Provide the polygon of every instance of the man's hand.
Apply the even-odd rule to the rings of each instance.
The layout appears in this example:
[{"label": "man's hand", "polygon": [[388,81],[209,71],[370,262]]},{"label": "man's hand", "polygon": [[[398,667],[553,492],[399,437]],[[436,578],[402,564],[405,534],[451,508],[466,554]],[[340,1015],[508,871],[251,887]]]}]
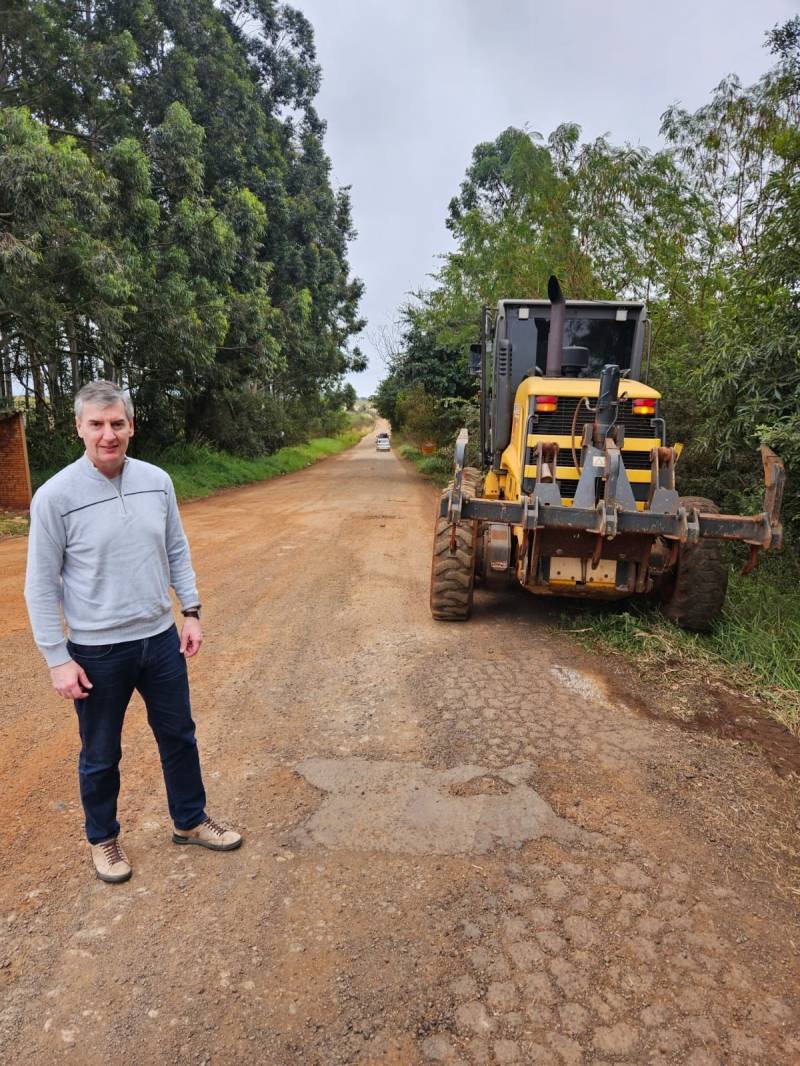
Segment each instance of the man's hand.
[{"label": "man's hand", "polygon": [[65,699],[83,699],[88,695],[88,691],[93,687],[82,667],[72,659],[67,662],[50,669],[52,685],[56,692]]},{"label": "man's hand", "polygon": [[203,642],[203,634],[201,625],[199,619],[191,617],[185,617],[181,631],[180,646],[180,653],[185,655],[187,659],[197,654]]}]

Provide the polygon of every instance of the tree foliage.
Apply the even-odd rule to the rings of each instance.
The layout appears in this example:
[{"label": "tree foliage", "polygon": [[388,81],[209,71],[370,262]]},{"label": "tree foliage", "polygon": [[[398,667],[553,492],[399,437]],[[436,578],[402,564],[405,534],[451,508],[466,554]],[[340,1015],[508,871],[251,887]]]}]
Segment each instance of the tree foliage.
[{"label": "tree foliage", "polygon": [[[458,194],[450,203],[447,224],[456,242],[429,289],[403,310],[405,339],[376,395],[385,414],[417,387],[442,408],[464,392],[466,347],[477,338],[480,307],[504,297],[545,298],[548,275],[557,273],[569,298],[644,298],[653,321],[653,378],[661,390],[672,437],[689,443],[681,463],[683,488],[716,498],[726,509],[754,506],[753,490],[759,485],[756,445],[770,443],[784,456],[789,470],[786,516],[796,526],[800,520],[800,249],[800,16],[767,33],[767,45],[776,62],[754,86],[743,86],[734,75],[723,80],[703,107],[693,113],[674,104],[662,116],[663,149],[653,152],[640,146],[614,146],[606,136],[582,144],[578,126],[565,122],[546,138],[528,130],[506,129],[493,141],[477,145]],[[441,374],[431,372],[431,357],[439,361]]]},{"label": "tree foliage", "polygon": [[311,25],[300,12],[274,0],[35,0],[7,0],[0,35],[0,345],[2,393],[10,396],[15,378],[32,404],[29,433],[34,461],[53,459],[53,436],[68,432],[70,395],[83,382],[100,374],[131,386],[137,408],[137,444],[151,450],[198,435],[248,453],[270,448],[332,417],[348,395],[338,387],[345,372],[365,366],[352,340],[364,325],[357,312],[362,284],[350,276],[346,246],[353,235],[348,189],[333,189],[324,144],[325,126],[313,107],[320,78]]}]

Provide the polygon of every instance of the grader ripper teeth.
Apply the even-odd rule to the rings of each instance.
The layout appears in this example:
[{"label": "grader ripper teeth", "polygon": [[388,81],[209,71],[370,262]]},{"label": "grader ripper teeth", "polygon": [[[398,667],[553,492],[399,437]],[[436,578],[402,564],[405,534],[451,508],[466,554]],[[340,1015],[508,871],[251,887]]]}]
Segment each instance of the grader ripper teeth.
[{"label": "grader ripper teeth", "polygon": [[[607,489],[593,509],[562,505],[558,489],[553,479],[537,481],[530,496],[518,502],[478,498],[464,494],[459,475],[463,468],[463,456],[468,442],[466,430],[462,430],[456,452],[456,478],[440,503],[439,513],[454,529],[461,520],[508,524],[527,530],[561,530],[571,533],[580,531],[609,542],[621,534],[664,538],[675,543],[694,545],[702,538],[744,542],[756,551],[782,548],[783,533],[779,517],[785,474],[782,460],[767,446],[761,448],[766,484],[764,511],[752,516],[727,515],[676,506],[674,511],[626,509],[619,504],[616,493],[620,470],[619,449],[608,449],[610,475],[603,478]],[[664,487],[653,481],[654,499]],[[744,572],[753,569],[751,555]]]}]

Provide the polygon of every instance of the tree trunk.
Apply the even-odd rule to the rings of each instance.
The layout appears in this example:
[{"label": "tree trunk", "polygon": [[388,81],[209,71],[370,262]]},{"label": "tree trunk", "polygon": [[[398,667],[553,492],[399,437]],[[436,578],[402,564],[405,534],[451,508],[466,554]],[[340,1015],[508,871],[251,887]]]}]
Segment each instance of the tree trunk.
[{"label": "tree trunk", "polygon": [[103,375],[105,379],[115,384],[120,384],[120,371],[112,361],[103,359]]},{"label": "tree trunk", "polygon": [[71,383],[73,392],[77,392],[83,383],[76,335],[75,324],[72,319],[68,319],[65,324],[65,328],[67,336],[70,353],[71,377]]},{"label": "tree trunk", "polygon": [[11,405],[13,402],[13,395],[10,357],[7,350],[7,344],[2,333],[0,331],[0,405]]},{"label": "tree trunk", "polygon": [[43,409],[47,407],[47,403],[45,393],[44,381],[41,366],[38,362],[38,356],[34,351],[31,363],[31,372],[36,409]]}]

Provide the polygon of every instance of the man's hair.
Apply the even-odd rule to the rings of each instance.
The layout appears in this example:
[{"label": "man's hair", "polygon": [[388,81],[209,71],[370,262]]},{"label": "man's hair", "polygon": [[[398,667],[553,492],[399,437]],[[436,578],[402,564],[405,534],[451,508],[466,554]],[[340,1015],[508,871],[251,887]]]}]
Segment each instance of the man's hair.
[{"label": "man's hair", "polygon": [[134,408],[129,392],[113,383],[106,380],[98,379],[83,386],[75,396],[74,409],[76,419],[80,420],[84,404],[91,404],[102,408],[106,408],[118,402],[123,404],[128,419],[132,421],[134,416]]}]

